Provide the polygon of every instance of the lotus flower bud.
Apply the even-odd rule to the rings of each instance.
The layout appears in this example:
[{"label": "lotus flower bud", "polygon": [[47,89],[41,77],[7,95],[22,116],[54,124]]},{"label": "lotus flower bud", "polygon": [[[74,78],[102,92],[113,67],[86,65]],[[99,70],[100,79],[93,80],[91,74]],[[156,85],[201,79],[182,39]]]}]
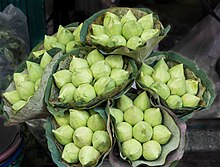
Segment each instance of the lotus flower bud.
[{"label": "lotus flower bud", "polygon": [[137,107],[143,111],[149,108],[150,108],[151,105],[150,100],[146,92],[144,91],[136,97],[134,101],[134,106],[136,106]]},{"label": "lotus flower bud", "polygon": [[108,47],[113,47],[122,46],[126,46],[126,39],[121,35],[115,35],[111,37],[108,42]]},{"label": "lotus flower bud", "polygon": [[177,109],[182,108],[182,101],[181,97],[180,97],[176,95],[171,95],[167,98],[166,102],[169,107],[169,108],[173,109]]},{"label": "lotus flower bud", "polygon": [[102,77],[100,78],[95,82],[94,87],[96,94],[99,96],[103,95],[109,92],[110,92],[115,89],[115,83],[113,79],[109,77]]},{"label": "lotus flower bud", "polygon": [[157,83],[153,83],[150,87],[150,89],[151,89],[157,93],[162,99],[166,100],[170,95],[170,90],[168,86],[164,83],[160,82],[155,82]]},{"label": "lotus flower bud", "polygon": [[112,13],[108,12],[106,12],[105,17],[103,23],[104,27],[105,27],[109,24],[110,20],[113,20],[111,19],[119,21],[120,20],[118,16]]},{"label": "lotus flower bud", "polygon": [[105,34],[105,30],[104,26],[101,25],[91,24],[92,25],[92,29],[94,36],[99,36],[97,35]]},{"label": "lotus flower bud", "polygon": [[24,82],[19,82],[16,84],[16,88],[20,98],[23,100],[27,101],[29,98],[30,97],[34,94],[35,90],[34,86],[35,88],[35,86],[33,82],[29,81],[22,81]]},{"label": "lotus flower bud", "polygon": [[87,58],[86,58],[89,65],[90,66],[91,66],[97,62],[100,61],[104,60],[104,56],[96,49],[92,51],[88,54]]},{"label": "lotus flower bud", "polygon": [[162,116],[159,108],[150,108],[144,111],[144,121],[148,122],[152,127],[154,127],[158,125],[162,124]]},{"label": "lotus flower bud", "polygon": [[14,110],[13,113],[16,114],[17,112],[18,111],[24,107],[27,103],[26,101],[21,100],[13,104],[12,109]]},{"label": "lotus flower bud", "polygon": [[39,88],[41,82],[41,78],[39,79],[35,82],[35,88],[34,86],[36,92]]},{"label": "lotus flower bud", "polygon": [[122,30],[122,26],[121,22],[112,18],[110,18],[108,22],[105,26],[105,31],[107,36],[108,35],[110,37],[114,36],[115,35],[121,35]]},{"label": "lotus flower bud", "polygon": [[95,36],[91,35],[92,41],[93,43],[98,44],[103,46],[107,46],[109,41],[109,36],[105,34],[101,34],[97,36]]},{"label": "lotus flower bud", "polygon": [[82,165],[83,166],[90,166],[96,164],[97,160],[98,161],[100,154],[94,147],[90,146],[85,146],[82,148],[81,149],[79,153],[79,158],[80,162]]},{"label": "lotus flower bud", "polygon": [[142,39],[140,37],[136,36],[132,36],[127,42],[127,46],[129,49],[136,50],[136,49],[144,44]]},{"label": "lotus flower bud", "polygon": [[84,146],[90,146],[92,143],[92,136],[93,134],[92,130],[91,130],[87,127],[80,127],[78,128],[74,131],[73,138],[74,143],[77,147],[82,148]]},{"label": "lotus flower bud", "polygon": [[62,153],[62,159],[69,163],[76,163],[80,160],[79,159],[78,155],[80,150],[74,143],[69,143],[66,145],[65,146]]},{"label": "lotus flower bud", "polygon": [[79,127],[83,127],[84,125],[84,128],[87,124],[87,120],[88,120],[90,116],[89,113],[83,110],[78,110],[70,109],[70,125],[73,129],[77,129]]},{"label": "lotus flower bud", "polygon": [[61,145],[65,145],[72,142],[72,138],[74,131],[69,125],[64,125],[55,130],[52,130],[53,133],[56,138]]},{"label": "lotus flower bud", "polygon": [[106,62],[110,65],[112,69],[117,68],[122,69],[124,64],[123,59],[121,55],[110,55],[105,58],[105,62]]},{"label": "lotus flower bud", "polygon": [[162,145],[166,144],[169,140],[172,134],[171,133],[167,127],[163,125],[158,125],[154,127],[153,130],[153,135],[152,139],[156,141]]},{"label": "lotus flower bud", "polygon": [[184,107],[194,107],[198,106],[199,101],[200,103],[200,98],[194,95],[192,95],[188,93],[185,94],[181,97],[183,104]]},{"label": "lotus flower bud", "polygon": [[121,122],[117,124],[116,127],[116,132],[117,138],[119,141],[120,142],[124,142],[128,140],[132,139],[132,127],[129,123],[125,122]]},{"label": "lotus flower bud", "polygon": [[96,94],[94,89],[92,85],[88,84],[84,84],[80,85],[75,91],[74,94],[74,98],[76,102],[86,102],[86,103],[90,101],[97,96],[96,95]]},{"label": "lotus flower bud", "polygon": [[153,132],[151,125],[149,123],[142,121],[138,122],[133,128],[133,134],[134,138],[140,142],[146,142],[150,140],[152,138]]},{"label": "lotus flower bud", "polygon": [[198,81],[190,79],[186,80],[186,92],[193,95],[196,95],[198,91]]},{"label": "lotus flower bud", "polygon": [[75,41],[80,42],[81,42],[80,37],[81,27],[82,29],[83,23],[81,23],[76,29],[73,33],[73,35],[75,39]]},{"label": "lotus flower bud", "polygon": [[111,143],[109,135],[106,131],[103,131],[99,130],[101,131],[96,131],[93,135],[92,139],[92,143],[93,147],[101,153],[103,153],[107,151],[111,146]]},{"label": "lotus flower bud", "polygon": [[88,62],[84,59],[75,57],[74,55],[73,57],[70,64],[69,69],[71,72],[72,72],[77,69],[86,68],[88,68],[89,67]]},{"label": "lotus flower bud", "polygon": [[57,42],[51,42],[51,46],[52,48],[56,48],[61,49],[62,52],[65,53],[66,49],[64,44]]},{"label": "lotus flower bud", "polygon": [[65,115],[63,116],[54,116],[54,117],[56,121],[59,126],[68,125],[69,125],[70,121],[70,114],[69,113],[65,113]]},{"label": "lotus flower bud", "polygon": [[45,51],[42,58],[40,63],[40,67],[43,69],[45,69],[47,65],[51,62],[52,58],[49,54]]},{"label": "lotus flower bud", "polygon": [[148,75],[144,75],[142,71],[137,81],[142,84],[146,86],[146,87],[150,87],[154,82],[154,81],[152,77]]},{"label": "lotus flower bud", "polygon": [[59,89],[64,85],[68,83],[71,83],[72,81],[72,73],[68,70],[61,70],[59,71],[58,71],[54,74],[53,75],[54,79],[56,84]]},{"label": "lotus flower bud", "polygon": [[73,50],[75,50],[73,49],[79,46],[81,46],[81,43],[76,41],[71,41],[67,43],[66,46],[66,53],[68,53]]},{"label": "lotus flower bud", "polygon": [[154,37],[159,36],[159,30],[157,29],[145,29],[142,33],[141,35],[141,39],[145,42],[146,42],[150,39]]},{"label": "lotus flower bud", "polygon": [[150,66],[144,63],[142,63],[142,65],[140,69],[141,72],[143,72],[143,75],[150,75],[148,76],[152,75],[153,71],[154,73],[154,69]]},{"label": "lotus flower bud", "polygon": [[123,122],[124,118],[123,117],[123,112],[121,110],[114,108],[110,108],[109,111],[111,115],[115,118],[115,124],[117,124],[121,122]]},{"label": "lotus flower bud", "polygon": [[173,67],[169,69],[169,71],[171,78],[185,78],[183,66],[183,64],[179,64],[175,66],[173,66]]},{"label": "lotus flower bud", "polygon": [[106,129],[106,125],[104,120],[99,114],[95,114],[91,116],[90,116],[87,122],[87,127],[89,128],[94,132],[100,130],[104,130]]},{"label": "lotus flower bud", "polygon": [[138,141],[134,139],[129,139],[131,140],[125,141],[122,145],[122,151],[123,155],[129,159],[129,160],[133,161],[137,160],[141,157],[142,153],[142,146]]},{"label": "lotus flower bud", "polygon": [[76,88],[72,83],[68,83],[64,85],[63,86],[60,90],[60,91],[58,99],[64,103],[68,103],[73,101],[74,99],[74,92],[76,89]]},{"label": "lotus flower bud", "polygon": [[35,82],[42,77],[43,73],[43,71],[39,64],[33,62],[27,61],[26,60],[27,68],[28,72],[30,81]]},{"label": "lotus flower bud", "polygon": [[88,83],[88,84],[92,82],[93,78],[91,70],[88,68],[83,68],[81,69],[75,69],[72,74],[72,83],[77,87],[82,84],[84,84]]},{"label": "lotus flower bud", "polygon": [[124,120],[133,126],[138,122],[143,120],[143,111],[138,108],[134,106],[133,106],[129,108],[124,112]]},{"label": "lotus flower bud", "polygon": [[51,43],[53,42],[57,42],[57,38],[53,36],[49,36],[45,35],[44,42],[44,49],[47,51],[51,49],[52,49]]},{"label": "lotus flower bud", "polygon": [[127,22],[123,25],[122,32],[123,35],[127,40],[133,36],[140,36],[142,34],[143,30],[140,23],[137,22],[133,20]]},{"label": "lotus flower bud", "polygon": [[13,79],[16,85],[18,82],[27,81],[29,80],[29,78],[28,74],[20,73],[14,73],[13,75]]},{"label": "lotus flower bud", "polygon": [[3,95],[7,100],[9,103],[13,105],[14,104],[19,101],[20,101],[20,98],[18,93],[17,90],[12,91],[3,93]]},{"label": "lotus flower bud", "polygon": [[143,144],[143,156],[146,160],[151,161],[155,160],[160,156],[161,152],[162,149],[160,144],[156,141],[155,140],[151,140]]},{"label": "lotus flower bud", "polygon": [[121,18],[121,23],[123,24],[129,21],[134,20],[132,21],[137,21],[137,19],[134,15],[131,10],[127,10],[129,11]]},{"label": "lotus flower bud", "polygon": [[166,83],[169,79],[170,81],[170,74],[165,70],[161,68],[158,68],[152,73],[152,77],[155,82],[161,82]]},{"label": "lotus flower bud", "polygon": [[162,58],[155,64],[154,69],[157,70],[159,68],[163,69],[164,71],[168,71],[169,69],[169,68],[164,60],[164,58]]},{"label": "lotus flower bud", "polygon": [[117,108],[124,112],[124,111],[133,106],[133,102],[130,98],[125,95],[122,95],[118,101],[117,104]]},{"label": "lotus flower bud", "polygon": [[173,78],[169,80],[167,84],[170,89],[171,93],[171,94],[181,96],[186,93],[186,83],[184,78]]},{"label": "lotus flower bud", "polygon": [[110,75],[111,71],[111,68],[108,63],[107,63],[103,60],[104,61],[99,61],[92,65],[91,68],[92,73],[95,79],[98,79],[105,76],[105,77]]},{"label": "lotus flower bud", "polygon": [[71,32],[60,25],[58,29],[57,38],[59,43],[61,43],[65,45],[69,42],[74,40],[74,37],[72,33]]},{"label": "lotus flower bud", "polygon": [[44,50],[40,50],[32,52],[35,58],[38,58],[45,53],[45,50],[43,49]]},{"label": "lotus flower bud", "polygon": [[141,25],[144,30],[147,29],[153,29],[154,24],[153,19],[153,14],[151,13],[152,14],[148,14],[140,18],[138,21]]},{"label": "lotus flower bud", "polygon": [[110,77],[114,80],[117,86],[118,86],[124,83],[124,82],[128,80],[129,76],[129,72],[125,70],[121,69],[113,69],[111,72],[111,73]]}]

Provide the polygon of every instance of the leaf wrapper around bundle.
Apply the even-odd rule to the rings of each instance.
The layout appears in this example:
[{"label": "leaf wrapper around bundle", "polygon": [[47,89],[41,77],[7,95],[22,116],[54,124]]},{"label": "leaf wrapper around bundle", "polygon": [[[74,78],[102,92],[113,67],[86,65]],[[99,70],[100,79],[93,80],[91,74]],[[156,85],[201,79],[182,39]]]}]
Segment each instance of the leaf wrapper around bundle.
[{"label": "leaf wrapper around bundle", "polygon": [[[48,147],[51,153],[52,158],[54,162],[59,167],[79,167],[83,166],[79,163],[77,164],[70,164],[64,161],[61,157],[62,151],[64,147],[60,144],[58,142],[52,132],[52,130],[57,128],[58,126],[53,118],[54,117],[49,117],[47,120],[45,128]],[[105,110],[105,109],[101,107],[96,107],[98,108],[94,108],[94,112],[95,112],[101,115],[101,117],[105,120],[107,127],[107,131],[110,137],[111,145],[110,149],[106,152],[102,153],[97,161],[93,166],[95,166],[100,167],[103,162],[104,158],[108,155],[112,148],[113,147],[114,139],[112,136],[112,134],[110,122],[110,114],[106,115]]]},{"label": "leaf wrapper around bundle", "polygon": [[[170,26],[166,27],[165,29],[159,20],[159,19],[157,15],[153,14],[154,22],[154,27],[159,29],[161,31],[160,32],[159,36],[153,38],[147,41],[147,43],[142,47],[138,48],[138,49],[133,51],[128,49],[127,47],[114,47],[110,48],[108,47],[104,47],[100,45],[96,46],[104,52],[102,53],[109,54],[117,54],[124,55],[130,57],[134,59],[140,63],[141,61],[147,57],[148,57],[158,44],[167,34],[170,28]],[[153,13],[153,12],[146,8],[127,8],[118,7],[114,8],[111,8],[100,11],[96,13],[85,21],[83,27],[82,26],[80,37],[81,35],[81,41],[84,42],[89,45],[92,45],[92,41],[91,37],[92,33],[92,24],[102,25],[105,15],[106,12],[110,12],[117,15],[120,18],[127,13],[128,10],[131,10],[132,12],[136,17],[138,19],[147,14]]]},{"label": "leaf wrapper around bundle", "polygon": [[[128,90],[132,85],[137,73],[137,67],[134,61],[135,60],[129,59],[131,58],[124,57],[124,68],[125,70],[130,72],[130,75],[128,80],[111,91],[102,95],[98,96],[91,100],[87,103],[79,102],[71,101],[73,102],[67,103],[59,102],[58,95],[59,97],[59,90],[56,86],[54,82],[54,80],[52,76],[50,78],[47,86],[46,95],[47,95],[45,99],[46,103],[47,103],[48,109],[53,115],[58,115],[62,116],[66,110],[70,108],[81,109],[88,109],[93,108],[106,101],[109,99],[116,98]],[[95,48],[84,47],[73,50],[72,52],[71,52],[62,56],[57,62],[54,66],[53,71],[53,73],[60,70],[68,69],[73,56],[73,55],[80,58],[84,58]]]}]

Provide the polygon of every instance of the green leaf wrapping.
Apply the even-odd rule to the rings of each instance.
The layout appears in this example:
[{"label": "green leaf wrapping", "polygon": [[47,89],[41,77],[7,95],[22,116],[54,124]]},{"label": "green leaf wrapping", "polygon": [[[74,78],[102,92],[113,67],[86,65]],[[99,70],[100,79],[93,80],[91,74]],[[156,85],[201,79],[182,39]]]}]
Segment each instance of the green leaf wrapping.
[{"label": "green leaf wrapping", "polygon": [[[144,59],[149,56],[154,49],[158,44],[167,34],[170,29],[170,26],[167,26],[164,30],[163,26],[159,20],[158,16],[154,14],[154,20],[155,24],[154,26],[160,29],[160,35],[149,40],[147,42],[144,46],[134,51],[130,50],[126,47],[115,47],[111,48],[100,46],[102,45],[98,45],[96,46],[104,52],[102,53],[109,54],[119,54],[127,56],[132,58],[139,62],[139,63]],[[86,20],[84,23],[80,33],[81,41],[84,42],[89,45],[92,45],[91,36],[90,38],[92,28],[90,24],[102,24],[104,18],[107,11],[115,14],[121,18],[130,9],[137,18],[138,19],[145,15],[153,12],[146,8],[130,8],[117,7],[113,8],[105,9],[96,13]]]},{"label": "green leaf wrapping", "polygon": [[[47,120],[45,127],[46,133],[47,142],[49,150],[51,153],[52,158],[55,164],[59,167],[80,167],[82,166],[80,163],[76,164],[70,164],[64,161],[61,157],[62,151],[64,147],[58,143],[52,132],[52,130],[58,127],[55,120],[54,121],[53,117],[49,117]],[[110,121],[110,114],[106,115],[105,110],[104,108],[98,107],[93,109],[95,110],[94,111],[100,114],[105,121],[107,125],[107,132],[109,133],[111,144],[111,148],[106,152],[101,154],[95,165],[92,166],[100,166],[103,162],[104,158],[108,155],[112,148],[114,141],[113,142],[114,138],[112,136]]]},{"label": "green leaf wrapping", "polygon": [[[70,108],[81,109],[86,109],[93,108],[104,102],[109,99],[114,98],[116,98],[128,90],[132,85],[137,73],[137,67],[135,63],[132,59],[128,58],[124,58],[125,66],[125,70],[127,70],[131,72],[129,79],[119,86],[110,92],[92,99],[90,102],[86,103],[78,102],[74,102],[74,101],[68,104],[63,103],[58,101],[59,90],[56,86],[52,75],[49,79],[46,92],[46,98],[45,98],[48,108],[49,111],[54,115],[58,115],[62,116],[66,110]],[[54,64],[53,73],[54,73],[59,70],[68,69],[69,67],[70,62],[72,59],[72,55],[83,58],[87,56],[87,55],[93,48],[86,47],[82,47],[74,50],[71,52],[62,56],[57,62],[58,63]]]},{"label": "green leaf wrapping", "polygon": [[[15,114],[13,112],[12,105],[3,97],[4,104],[3,109],[3,111],[7,121],[6,120],[5,125],[15,125],[24,122],[28,120],[46,116],[49,114],[46,109],[46,106],[44,100],[45,91],[48,80],[52,72],[53,66],[54,64],[57,60],[62,54],[59,49],[53,49],[48,52],[53,58],[52,61],[48,64],[44,71],[39,88],[29,100],[27,104],[20,110]],[[20,65],[16,71],[18,73],[25,71],[26,71],[26,64],[25,62]],[[15,85],[13,81],[12,81],[8,88],[7,87],[6,92],[8,91],[15,90]],[[39,63],[41,59],[41,57],[37,59],[31,58],[27,60],[34,62]]]}]

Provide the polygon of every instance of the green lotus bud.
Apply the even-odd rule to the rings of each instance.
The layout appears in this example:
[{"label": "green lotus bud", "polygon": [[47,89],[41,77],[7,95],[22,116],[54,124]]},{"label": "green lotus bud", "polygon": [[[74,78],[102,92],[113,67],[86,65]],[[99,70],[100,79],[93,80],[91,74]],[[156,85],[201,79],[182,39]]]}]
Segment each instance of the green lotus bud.
[{"label": "green lotus bud", "polygon": [[97,62],[100,61],[104,60],[104,56],[96,49],[92,51],[88,54],[87,58],[86,58],[89,65],[90,66],[91,66]]},{"label": "green lotus bud", "polygon": [[117,138],[119,141],[120,142],[124,142],[128,140],[132,139],[132,127],[129,123],[125,122],[121,122],[117,124],[116,127],[116,132]]},{"label": "green lotus bud", "polygon": [[143,120],[143,111],[138,108],[134,106],[133,106],[129,108],[124,112],[124,120],[133,126],[138,122]]},{"label": "green lotus bud", "polygon": [[91,35],[92,41],[94,44],[98,44],[103,46],[107,46],[109,41],[109,36],[105,34],[99,34],[101,35],[95,36]]},{"label": "green lotus bud", "polygon": [[74,92],[76,89],[76,88],[72,83],[68,83],[64,85],[63,86],[60,90],[60,92],[58,98],[59,100],[65,103],[68,103],[73,101],[74,99]]},{"label": "green lotus bud", "polygon": [[87,120],[88,120],[90,116],[89,113],[83,110],[78,110],[70,109],[70,125],[73,129],[77,129],[79,127],[83,127],[84,125],[84,128],[87,124]]},{"label": "green lotus bud", "polygon": [[70,114],[69,113],[65,113],[65,115],[63,116],[54,116],[54,117],[56,121],[59,126],[68,125],[69,125],[70,121]]},{"label": "green lotus bud", "polygon": [[29,80],[29,78],[28,74],[20,73],[14,73],[13,75],[13,79],[16,85],[18,82],[27,81]]},{"label": "green lotus bud", "polygon": [[127,22],[123,25],[122,32],[123,35],[127,40],[133,36],[140,36],[142,34],[143,30],[140,23],[137,22],[133,20]]},{"label": "green lotus bud", "polygon": [[113,47],[122,46],[126,46],[126,39],[121,35],[115,35],[111,37],[108,42],[108,47]]},{"label": "green lotus bud", "polygon": [[13,113],[16,114],[17,112],[18,111],[24,107],[27,103],[26,101],[21,100],[17,102],[12,105]]},{"label": "green lotus bud", "polygon": [[79,156],[78,156],[80,149],[73,143],[69,143],[66,145],[65,146],[62,153],[62,159],[69,163],[77,163],[79,160]]},{"label": "green lotus bud", "polygon": [[42,58],[40,63],[40,67],[43,69],[45,69],[47,65],[51,62],[52,58],[49,54],[45,51]]},{"label": "green lotus bud", "polygon": [[122,69],[124,64],[123,59],[121,55],[110,55],[105,58],[105,62],[106,62],[110,65],[112,69],[117,68]]},{"label": "green lotus bud", "polygon": [[71,72],[72,72],[77,69],[86,68],[88,68],[89,67],[88,62],[84,59],[75,57],[74,55],[73,57],[70,64],[69,69]]},{"label": "green lotus bud", "polygon": [[164,58],[162,58],[155,64],[154,68],[155,70],[159,68],[163,69],[164,71],[168,71],[169,69],[169,68],[165,61],[164,62]]},{"label": "green lotus bud", "polygon": [[35,88],[34,88],[35,86],[33,82],[29,81],[22,81],[24,82],[19,82],[16,84],[16,88],[20,98],[23,100],[27,101],[34,93],[35,92]]},{"label": "green lotus bud", "polygon": [[72,138],[74,131],[69,125],[64,125],[55,130],[52,130],[53,133],[55,137],[61,145],[65,145],[72,142]]},{"label": "green lotus bud", "polygon": [[176,95],[171,95],[167,98],[166,102],[169,107],[169,108],[173,109],[177,109],[182,108],[182,101],[181,97],[180,97]]},{"label": "green lotus bud", "polygon": [[79,155],[79,160],[83,167],[84,166],[90,166],[96,164],[97,160],[98,161],[100,154],[94,147],[90,146],[85,146],[80,150]]},{"label": "green lotus bud", "polygon": [[7,100],[9,103],[13,105],[14,104],[19,101],[20,101],[20,98],[18,93],[17,90],[13,90],[15,91],[11,91],[3,93],[3,95]]},{"label": "green lotus bud", "polygon": [[130,98],[125,95],[122,95],[118,101],[117,104],[117,108],[124,112],[124,111],[133,106],[133,102]]},{"label": "green lotus bud", "polygon": [[105,30],[104,26],[101,25],[91,24],[92,26],[92,30],[94,35],[97,36],[103,34],[105,34]]},{"label": "green lotus bud", "polygon": [[44,49],[47,51],[51,49],[52,49],[51,43],[53,42],[57,42],[57,38],[54,36],[49,36],[45,35],[44,42]]},{"label": "green lotus bud", "polygon": [[154,82],[154,81],[152,77],[148,75],[144,75],[142,71],[138,79],[138,82],[146,86],[146,87],[150,87]]},{"label": "green lotus bud", "polygon": [[105,29],[106,35],[109,35],[107,36],[111,37],[115,35],[121,35],[122,30],[122,26],[121,22],[112,18],[111,18],[107,21],[109,22],[105,25]]},{"label": "green lotus bud", "polygon": [[72,81],[72,73],[68,70],[61,70],[59,71],[58,71],[54,74],[53,75],[54,79],[56,84],[59,89],[64,85],[68,83],[71,83]]},{"label": "green lotus bud", "polygon": [[141,157],[142,153],[142,146],[138,141],[134,139],[129,139],[131,140],[125,141],[122,145],[122,151],[123,155],[129,159],[129,160],[133,161],[137,160]]},{"label": "green lotus bud", "polygon": [[35,82],[35,88],[34,86],[36,92],[39,88],[41,82],[41,78],[39,79]]},{"label": "green lotus bud", "polygon": [[153,19],[153,14],[151,13],[152,14],[148,14],[140,18],[138,21],[141,25],[144,30],[147,29],[153,29],[154,24]]},{"label": "green lotus bud", "polygon": [[30,81],[35,82],[42,77],[43,73],[43,71],[39,64],[33,62],[27,61],[26,60],[27,68],[28,72]]},{"label": "green lotus bud", "polygon": [[96,94],[99,96],[103,95],[109,92],[110,92],[115,89],[115,83],[113,79],[109,77],[102,77],[100,78],[95,82],[94,87]]},{"label": "green lotus bud", "polygon": [[141,73],[142,71],[144,75],[150,75],[148,76],[152,75],[153,71],[154,73],[154,69],[150,66],[144,63],[142,63],[142,65],[140,69]]},{"label": "green lotus bud", "polygon": [[110,77],[114,80],[117,86],[119,86],[124,83],[124,82],[128,80],[129,76],[129,72],[125,70],[121,69],[113,69],[111,72],[111,73]]},{"label": "green lotus bud", "polygon": [[104,130],[106,129],[106,125],[104,120],[99,114],[95,114],[91,116],[90,116],[87,122],[87,127],[89,128],[94,132],[100,130]]},{"label": "green lotus bud", "polygon": [[190,79],[186,80],[186,92],[193,95],[196,95],[198,91],[198,81]]},{"label": "green lotus bud", "polygon": [[40,50],[32,52],[35,58],[38,58],[45,53],[45,50],[43,49],[44,50]]},{"label": "green lotus bud", "polygon": [[171,93],[171,94],[181,96],[186,93],[186,83],[184,78],[173,78],[169,80],[167,84],[170,89]]},{"label": "green lotus bud", "polygon": [[154,127],[158,125],[162,124],[162,116],[159,108],[150,108],[144,111],[144,121],[148,122],[152,127]]},{"label": "green lotus bud", "polygon": [[66,53],[68,53],[73,50],[75,50],[73,49],[79,46],[81,46],[81,43],[76,41],[71,41],[67,43],[66,46]]},{"label": "green lotus bud", "polygon": [[145,42],[146,42],[150,39],[154,37],[159,36],[159,30],[157,29],[145,29],[142,33],[141,35],[141,39]]},{"label": "green lotus bud", "polygon": [[150,140],[152,138],[153,132],[151,125],[149,123],[142,121],[138,122],[133,128],[133,134],[134,138],[140,142],[146,142]]},{"label": "green lotus bud", "polygon": [[83,23],[81,23],[75,30],[73,33],[73,35],[75,39],[75,41],[80,42],[81,42],[80,37],[81,27],[82,29]]},{"label": "green lotus bud", "polygon": [[98,79],[105,76],[105,77],[110,75],[111,71],[111,68],[108,63],[107,63],[103,60],[104,61],[99,61],[92,65],[91,68],[92,73],[95,79]]},{"label": "green lotus bud", "polygon": [[200,102],[200,98],[194,95],[192,95],[188,93],[185,94],[181,97],[183,104],[184,107],[194,107],[198,106],[199,102]]},{"label": "green lotus bud", "polygon": [[64,44],[65,45],[69,42],[74,40],[74,37],[72,33],[71,32],[60,25],[58,31],[57,36],[58,42]]},{"label": "green lotus bud", "polygon": [[171,78],[185,78],[183,64],[179,64],[175,66],[173,66],[173,67],[169,69],[169,71]]},{"label": "green lotus bud", "polygon": [[96,95],[96,94],[94,89],[92,85],[88,84],[84,84],[80,85],[75,91],[74,94],[74,98],[76,102],[86,102],[86,103],[90,101],[97,96]]},{"label": "green lotus bud", "polygon": [[166,100],[170,95],[170,90],[168,86],[164,83],[160,82],[155,82],[157,83],[153,83],[150,87],[150,89],[151,89],[157,93],[162,99]]},{"label": "green lotus bud", "polygon": [[123,112],[121,110],[114,108],[110,108],[109,111],[111,115],[115,118],[115,124],[117,124],[121,122],[123,122],[124,118],[123,117]]},{"label": "green lotus bud", "polygon": [[92,136],[93,134],[92,130],[91,130],[87,127],[80,127],[78,128],[74,131],[73,138],[74,143],[77,147],[82,148],[84,146],[90,146],[92,143]]},{"label": "green lotus bud", "polygon": [[129,21],[133,21],[131,20],[136,21],[137,21],[137,19],[134,15],[130,9],[129,9],[127,13],[121,18],[121,23],[123,24]]},{"label": "green lotus bud", "polygon": [[163,125],[158,125],[154,127],[153,130],[153,135],[152,139],[156,141],[162,145],[166,144],[169,140],[172,134],[171,133],[167,127]]},{"label": "green lotus bud", "polygon": [[170,80],[170,74],[165,70],[161,68],[157,68],[152,74],[152,77],[155,82],[160,82],[167,83],[168,80]]},{"label": "green lotus bud", "polygon": [[110,21],[110,20],[114,19],[112,20],[115,20],[119,21],[120,20],[118,16],[112,13],[108,12],[106,12],[105,17],[103,23],[104,27],[106,27]]},{"label": "green lotus bud", "polygon": [[52,48],[56,48],[61,49],[62,52],[65,53],[66,49],[64,44],[57,42],[51,42],[51,46]]},{"label": "green lotus bud", "polygon": [[136,97],[134,101],[134,106],[135,106],[142,110],[143,111],[151,107],[150,99],[149,98],[146,92],[144,91]]},{"label": "green lotus bud", "polygon": [[81,69],[75,69],[72,74],[72,83],[77,87],[82,84],[84,84],[88,83],[88,84],[92,82],[93,78],[91,70],[88,68],[83,68]]},{"label": "green lotus bud", "polygon": [[127,46],[129,49],[136,50],[136,49],[144,44],[142,39],[140,37],[136,36],[134,36],[130,37],[130,38],[127,42]]},{"label": "green lotus bud", "polygon": [[155,160],[160,156],[161,152],[162,149],[160,144],[156,141],[155,140],[151,140],[143,144],[143,156],[146,160],[151,161]]},{"label": "green lotus bud", "polygon": [[101,153],[103,153],[107,151],[111,147],[111,143],[109,135],[106,131],[103,131],[99,130],[101,131],[97,131],[93,134],[92,141],[93,147]]}]

